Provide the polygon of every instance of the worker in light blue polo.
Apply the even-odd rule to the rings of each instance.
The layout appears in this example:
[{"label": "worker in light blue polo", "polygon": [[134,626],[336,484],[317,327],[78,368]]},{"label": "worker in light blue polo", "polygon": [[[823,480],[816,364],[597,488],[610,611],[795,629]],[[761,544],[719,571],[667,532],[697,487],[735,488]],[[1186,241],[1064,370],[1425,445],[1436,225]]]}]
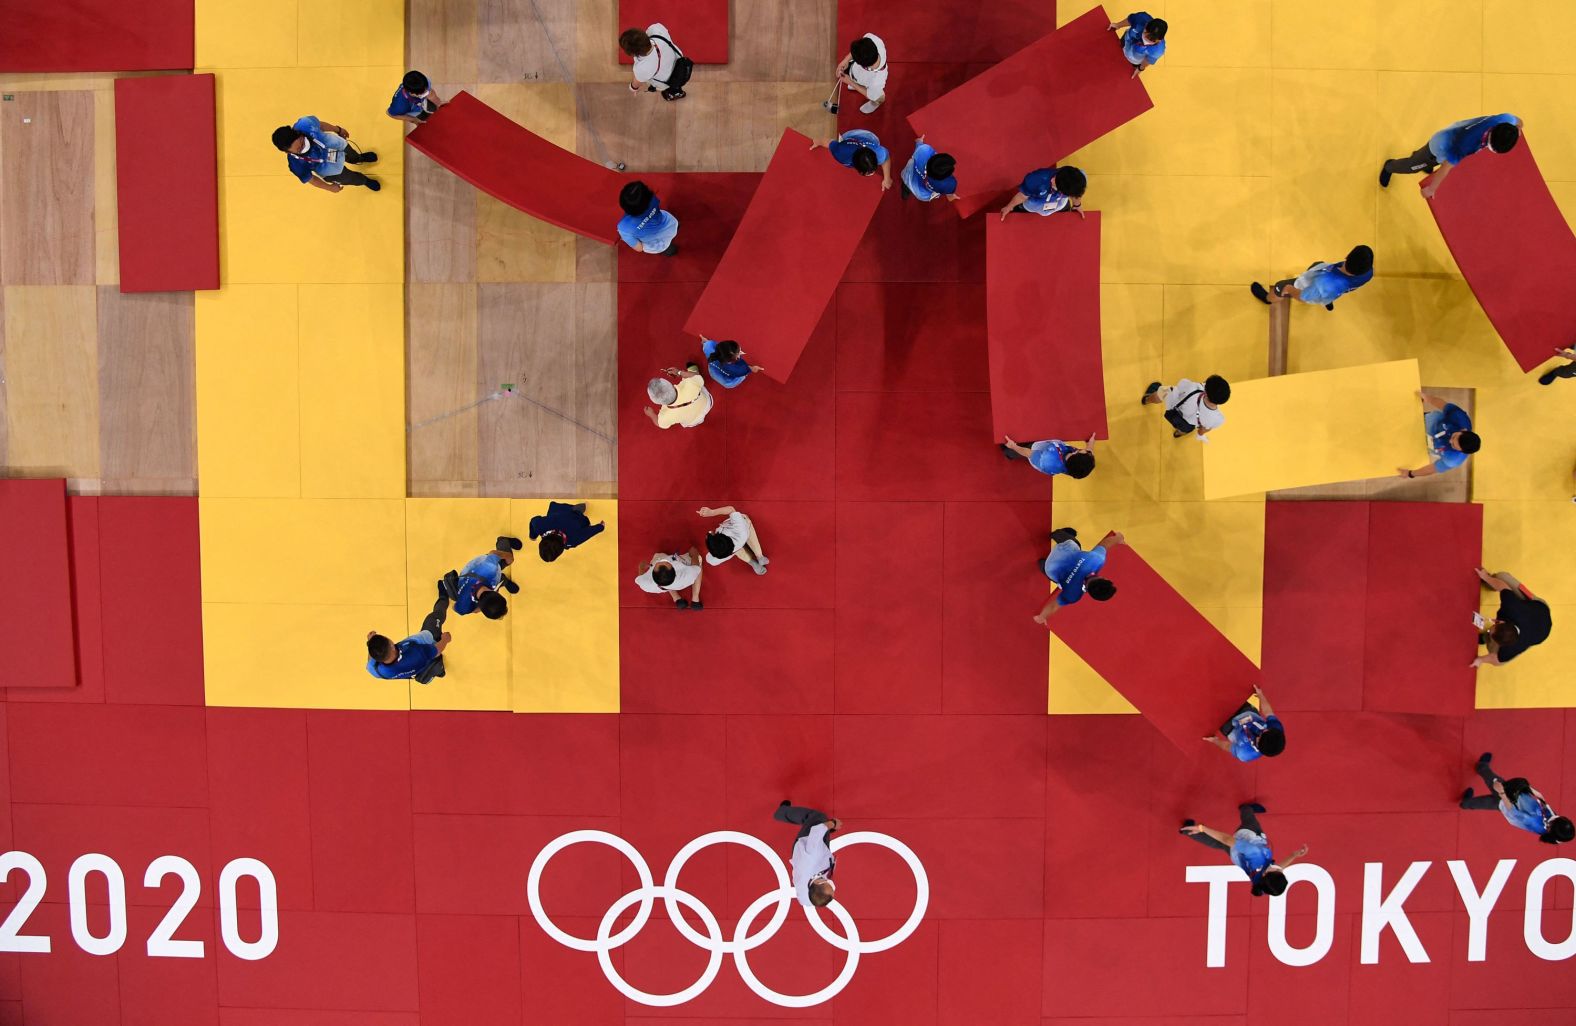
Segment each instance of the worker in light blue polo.
[{"label": "worker in light blue polo", "polygon": [[1079,601],[1086,595],[1098,602],[1109,601],[1116,592],[1115,584],[1098,573],[1106,562],[1109,550],[1126,543],[1124,536],[1116,531],[1109,531],[1097,545],[1086,551],[1078,544],[1076,529],[1065,527],[1052,532],[1050,536],[1055,545],[1043,561],[1036,560],[1036,564],[1050,581],[1050,596],[1041,610],[1033,619],[1039,624],[1048,625],[1048,619],[1062,607]]},{"label": "worker in light blue polo", "polygon": [[1283,722],[1274,713],[1261,687],[1255,685],[1254,696],[1258,702],[1257,708],[1250,702],[1245,702],[1231,718],[1219,728],[1219,733],[1207,736],[1203,739],[1232,755],[1240,762],[1254,761],[1262,756],[1277,757],[1284,751],[1286,739]]},{"label": "worker in light blue polo", "polygon": [[1374,270],[1374,255],[1372,249],[1364,244],[1353,248],[1342,262],[1315,262],[1297,277],[1280,280],[1268,290],[1259,282],[1255,281],[1249,286],[1252,296],[1265,304],[1293,299],[1312,305],[1324,306],[1326,310],[1333,311],[1336,299],[1372,281]]},{"label": "worker in light blue polo", "polygon": [[1121,39],[1123,54],[1134,69],[1131,77],[1136,77],[1149,67],[1153,66],[1165,53],[1166,45],[1164,41],[1169,26],[1164,20],[1153,17],[1146,12],[1135,12],[1119,23],[1110,23],[1108,29],[1122,32]]},{"label": "worker in light blue polo", "polygon": [[1481,439],[1472,429],[1472,419],[1461,407],[1419,390],[1418,394],[1424,409],[1424,427],[1431,455],[1430,463],[1418,468],[1398,468],[1398,475],[1407,478],[1424,477],[1447,472],[1465,464],[1471,455],[1481,448]]},{"label": "worker in light blue polo", "polygon": [[1421,147],[1409,156],[1388,160],[1383,166],[1379,177],[1380,187],[1387,187],[1393,174],[1434,174],[1432,180],[1421,190],[1424,198],[1432,198],[1456,165],[1486,148],[1497,154],[1507,153],[1515,147],[1520,137],[1521,120],[1512,114],[1503,113],[1459,121],[1437,132]]},{"label": "worker in light blue polo", "polygon": [[861,129],[847,131],[834,138],[819,141],[812,140],[811,149],[824,145],[838,163],[855,170],[862,176],[869,177],[879,170],[882,174],[882,189],[887,191],[891,187],[890,154],[873,132]]},{"label": "worker in light blue polo", "polygon": [[1248,875],[1254,896],[1283,894],[1290,884],[1283,871],[1309,853],[1306,845],[1284,861],[1277,862],[1270,844],[1255,815],[1267,811],[1262,804],[1250,802],[1239,805],[1239,828],[1231,835],[1197,823],[1192,819],[1185,819],[1178,832],[1210,848],[1227,852],[1232,863]]},{"label": "worker in light blue polo", "polygon": [[387,111],[389,117],[415,124],[424,123],[444,102],[432,87],[425,73],[412,70],[405,75],[400,86],[394,93]]},{"label": "worker in light blue polo", "polygon": [[617,229],[622,240],[634,251],[672,256],[678,252],[674,241],[679,228],[679,221],[674,215],[662,208],[658,197],[644,182],[636,180],[626,184],[620,192],[619,202],[624,215],[618,222]]},{"label": "worker in light blue polo", "polygon": [[367,636],[368,659],[366,665],[368,673],[380,679],[413,679],[425,685],[435,678],[446,676],[441,656],[452,637],[442,629],[449,609],[450,597],[440,582],[436,602],[432,610],[423,620],[421,630],[396,643],[375,631],[370,631]]},{"label": "worker in light blue polo", "polygon": [[1009,213],[1025,213],[1047,216],[1067,210],[1075,212],[1083,219],[1082,200],[1087,188],[1087,178],[1082,170],[1072,166],[1054,167],[1033,170],[1023,180],[1018,190],[999,213],[1003,222]]},{"label": "worker in light blue polo", "polygon": [[507,614],[508,606],[500,590],[505,590],[512,594],[519,592],[519,586],[503,573],[514,561],[514,553],[524,546],[518,537],[498,536],[494,549],[469,561],[458,571],[449,571],[442,580],[442,586],[453,602],[453,610],[456,615],[469,615],[479,609],[487,619],[496,620]]},{"label": "worker in light blue polo", "polygon": [[1493,752],[1483,752],[1474,768],[1489,789],[1487,794],[1478,797],[1471,786],[1465,789],[1459,802],[1459,808],[1471,810],[1497,810],[1514,826],[1537,836],[1541,842],[1551,845],[1569,843],[1576,839],[1576,828],[1570,819],[1555,812],[1543,795],[1524,778],[1503,779],[1491,767]]},{"label": "worker in light blue polo", "polygon": [[379,159],[375,151],[359,152],[349,142],[350,132],[342,126],[323,123],[318,117],[307,115],[288,126],[281,126],[272,133],[272,143],[287,156],[287,164],[291,173],[303,183],[336,193],[346,185],[363,186],[375,193],[382,187],[377,180],[357,171],[350,170],[347,165],[373,164]]},{"label": "worker in light blue polo", "polygon": [[911,197],[929,203],[941,196],[951,203],[957,200],[957,181],[954,175],[956,164],[955,160],[950,154],[940,153],[920,135],[913,155],[900,174],[901,184],[901,198],[906,199]]},{"label": "worker in light blue polo", "polygon": [[1095,458],[1091,449],[1096,437],[1092,434],[1082,448],[1057,439],[1034,441],[1026,445],[1015,441],[1009,436],[1005,436],[999,447],[1008,461],[1025,459],[1034,470],[1049,476],[1065,475],[1074,479],[1085,479],[1095,469]]},{"label": "worker in light blue polo", "polygon": [[750,363],[738,342],[733,340],[718,341],[702,338],[703,353],[707,362],[706,369],[710,378],[727,389],[733,389],[744,383],[749,375],[762,372],[765,368]]}]

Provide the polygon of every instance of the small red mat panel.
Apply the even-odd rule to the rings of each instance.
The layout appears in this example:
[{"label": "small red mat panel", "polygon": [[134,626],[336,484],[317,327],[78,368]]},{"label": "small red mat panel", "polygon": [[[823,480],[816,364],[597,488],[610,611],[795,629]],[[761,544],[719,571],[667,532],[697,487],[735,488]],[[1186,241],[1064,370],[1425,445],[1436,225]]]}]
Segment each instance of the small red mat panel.
[{"label": "small red mat panel", "polygon": [[[730,0],[618,0],[619,32],[633,27],[643,30],[659,22],[671,32],[671,40],[676,48],[697,64],[727,64],[729,60],[730,26]],[[615,46],[620,64],[631,65],[634,59]]]},{"label": "small red mat panel", "polygon": [[77,684],[76,643],[73,610],[70,535],[64,479],[5,479],[0,482],[0,581],[7,583],[0,591],[0,617],[20,633],[7,653],[5,675],[8,686],[71,688]]},{"label": "small red mat panel", "polygon": [[[116,175],[121,292],[216,290],[220,286],[215,89],[214,74],[118,79],[115,83]],[[181,125],[181,158],[171,160],[166,132],[169,124]]]},{"label": "small red mat panel", "polygon": [[0,7],[5,29],[0,34],[0,72],[99,72],[189,69],[195,62],[195,8],[192,0],[141,0],[136,4],[119,0],[47,0],[35,3],[8,3]]}]

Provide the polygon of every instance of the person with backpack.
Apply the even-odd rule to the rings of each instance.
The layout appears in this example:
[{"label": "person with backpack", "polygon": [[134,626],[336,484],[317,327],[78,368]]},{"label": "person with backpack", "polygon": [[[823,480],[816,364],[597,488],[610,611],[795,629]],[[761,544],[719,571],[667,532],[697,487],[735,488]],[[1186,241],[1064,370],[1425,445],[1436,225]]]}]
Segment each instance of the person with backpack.
[{"label": "person with backpack", "polygon": [[1141,405],[1164,404],[1164,417],[1174,428],[1173,437],[1178,438],[1194,432],[1202,439],[1210,432],[1224,423],[1224,415],[1219,412],[1219,407],[1228,401],[1231,391],[1228,381],[1219,375],[1210,375],[1202,384],[1185,378],[1180,380],[1175,387],[1166,388],[1158,381],[1150,383],[1141,400]]},{"label": "person with backpack", "polygon": [[664,101],[673,101],[686,97],[684,87],[692,75],[694,64],[671,40],[667,27],[660,22],[651,24],[646,30],[628,29],[619,36],[619,45],[624,52],[634,58],[632,92],[654,92],[659,90]]}]

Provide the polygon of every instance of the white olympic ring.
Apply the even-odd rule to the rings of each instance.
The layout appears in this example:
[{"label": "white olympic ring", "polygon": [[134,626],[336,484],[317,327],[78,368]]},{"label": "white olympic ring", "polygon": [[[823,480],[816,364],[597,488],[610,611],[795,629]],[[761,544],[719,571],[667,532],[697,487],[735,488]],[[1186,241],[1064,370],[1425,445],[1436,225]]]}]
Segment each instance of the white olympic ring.
[{"label": "white olympic ring", "polygon": [[[641,854],[626,840],[601,830],[576,830],[556,838],[538,853],[528,874],[527,893],[530,909],[539,926],[553,939],[574,950],[595,953],[606,978],[627,999],[652,1007],[670,1007],[688,1002],[707,990],[720,972],[723,955],[731,955],[742,980],[760,998],[781,1007],[804,1008],[830,1000],[851,982],[861,956],[891,949],[912,935],[923,919],[929,900],[928,875],[915,853],[903,842],[879,832],[856,832],[834,838],[830,846],[834,853],[853,845],[870,844],[889,849],[903,859],[916,879],[916,902],[907,920],[886,938],[863,941],[853,918],[839,900],[827,906],[843,928],[843,936],[836,935],[812,906],[803,908],[809,923],[821,938],[848,956],[836,979],[819,991],[805,995],[782,994],[761,983],[748,963],[748,953],[771,939],[782,926],[797,899],[787,867],[775,851],[757,837],[737,831],[715,831],[692,840],[677,853],[659,886]],[[635,868],[641,886],[617,899],[601,918],[595,939],[578,938],[556,927],[541,905],[540,882],[547,863],[563,849],[579,843],[607,844],[625,856]],[[696,897],[677,886],[679,875],[689,860],[702,849],[722,843],[738,844],[758,852],[771,868],[778,886],[755,900],[739,919],[731,939],[726,938],[714,913]],[[708,962],[700,977],[689,986],[670,994],[652,994],[636,988],[623,979],[611,960],[611,952],[629,942],[646,924],[659,897],[674,927],[685,939],[709,953]],[[638,903],[632,922],[616,934],[611,931],[619,916]],[[682,905],[698,916],[706,933],[697,932],[679,911]],[[769,905],[777,905],[767,923],[752,935],[751,928]]]}]

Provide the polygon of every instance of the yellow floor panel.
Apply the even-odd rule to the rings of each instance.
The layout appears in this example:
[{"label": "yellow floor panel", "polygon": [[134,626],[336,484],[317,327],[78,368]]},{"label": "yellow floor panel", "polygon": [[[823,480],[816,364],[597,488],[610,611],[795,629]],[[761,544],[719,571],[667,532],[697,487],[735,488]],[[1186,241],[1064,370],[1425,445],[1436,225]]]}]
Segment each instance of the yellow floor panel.
[{"label": "yellow floor panel", "polygon": [[402,173],[404,123],[387,117],[386,108],[393,93],[400,83],[405,70],[395,62],[376,67],[226,70],[217,75],[219,122],[219,176],[278,176],[303,190],[320,191],[301,184],[289,174],[286,157],[271,144],[273,130],[310,114],[350,131],[350,141],[359,151],[375,150],[380,161],[367,169],[376,175],[394,176]]},{"label": "yellow floor panel", "polygon": [[1369,0],[1325,0],[1317,4],[1299,0],[1275,0],[1273,7],[1272,59],[1277,68],[1480,71],[1482,60],[1482,9],[1480,0],[1386,0],[1382,5]]},{"label": "yellow floor panel", "polygon": [[1205,498],[1221,498],[1280,488],[1347,481],[1394,474],[1397,468],[1421,466],[1427,454],[1422,426],[1422,409],[1416,397],[1420,377],[1415,359],[1263,379],[1234,385],[1225,425],[1212,434],[1203,447]]},{"label": "yellow floor panel", "polygon": [[1576,468],[1576,411],[1569,381],[1559,380],[1544,388],[1531,375],[1511,385],[1477,389],[1474,426],[1484,438],[1483,450],[1474,456],[1473,499],[1486,503],[1498,500],[1545,500],[1570,507],[1553,514],[1558,524],[1576,516],[1576,506],[1568,502],[1576,492],[1573,472]]},{"label": "yellow floor panel", "polygon": [[1084,169],[1092,176],[1090,203],[1101,176],[1116,173],[1162,175],[1263,176],[1271,165],[1269,120],[1242,116],[1242,111],[1254,109],[1270,91],[1270,72],[1266,69],[1205,69],[1170,67],[1161,75],[1158,68],[1144,75],[1156,108],[1070,156],[1067,162]]},{"label": "yellow floor panel", "polygon": [[1533,147],[1540,169],[1548,181],[1576,181],[1576,110],[1571,98],[1576,92],[1576,74],[1491,74],[1483,76],[1483,108],[1478,113],[1513,113],[1524,121],[1526,137]]},{"label": "yellow floor panel", "polygon": [[1091,668],[1085,661],[1054,635],[1050,635],[1048,714],[1055,715],[1135,714],[1139,711]]},{"label": "yellow floor panel", "polygon": [[[367,673],[365,636],[372,629],[394,637],[403,621],[404,606],[381,606],[352,603],[321,605],[232,604],[205,602],[203,607],[206,703],[215,706],[398,710],[410,707],[405,680],[380,680]],[[356,598],[354,590],[346,589],[349,598]]]},{"label": "yellow floor panel", "polygon": [[[1529,650],[1507,665],[1477,670],[1477,708],[1495,708],[1576,707],[1576,679],[1570,672],[1571,661],[1576,658],[1576,631],[1569,629],[1576,621],[1576,605],[1552,605],[1551,612],[1554,627],[1548,640]],[[1492,612],[1498,603],[1487,603],[1484,612]]]},{"label": "yellow floor panel", "polygon": [[[1492,572],[1508,572],[1523,582],[1532,592],[1552,605],[1576,606],[1576,549],[1563,543],[1562,533],[1576,514],[1576,508],[1566,495],[1565,499],[1484,502],[1484,565]],[[1560,627],[1556,624],[1554,636],[1559,636]]]},{"label": "yellow floor panel", "polygon": [[1526,0],[1482,0],[1483,70],[1487,72],[1515,72],[1541,68],[1558,68],[1566,64],[1567,54],[1563,33],[1536,31],[1536,24],[1570,25],[1576,18],[1576,0],[1538,0],[1536,7],[1529,6]]},{"label": "yellow floor panel", "polygon": [[1101,274],[1103,282],[1144,283],[1248,283],[1268,264],[1268,238],[1265,232],[1265,212],[1273,197],[1270,179],[1246,177],[1165,177],[1138,175],[1110,175],[1099,178],[1091,187],[1091,208],[1103,209]]},{"label": "yellow floor panel", "polygon": [[[1271,0],[1168,0],[1164,16],[1171,26],[1167,36],[1168,50],[1162,61],[1167,70],[1182,68],[1267,68],[1271,55]],[[1145,7],[1153,13],[1157,13],[1154,7]]]},{"label": "yellow floor panel", "polygon": [[[405,0],[313,0],[301,5],[298,17],[298,62],[301,66],[372,67],[403,64],[405,59]],[[384,91],[385,106],[400,80],[397,76]]]},{"label": "yellow floor panel", "polygon": [[[619,642],[617,576],[618,525],[616,500],[586,500],[589,519],[607,523],[607,530],[549,564],[540,561],[528,540],[515,578],[521,585],[508,620],[512,633],[513,705],[515,712],[617,712],[619,708]],[[547,500],[511,500],[511,518],[516,536],[528,539],[530,518],[546,512]]]},{"label": "yellow floor panel", "polygon": [[404,498],[406,493],[405,396],[405,347],[403,287],[397,284],[370,285],[305,285],[299,289],[299,331],[308,344],[301,346],[301,487],[304,498]]},{"label": "yellow floor panel", "polygon": [[387,629],[399,630],[407,606],[404,500],[232,499],[202,496],[200,504],[204,602],[294,605],[337,600],[400,608],[400,617]]},{"label": "yellow floor panel", "polygon": [[288,68],[296,65],[298,54],[298,0],[270,0],[265,4],[240,3],[233,0],[198,0],[194,5],[195,23],[195,61],[197,71],[243,68]]},{"label": "yellow floor panel", "polygon": [[[304,184],[283,172],[265,177],[231,177],[221,181],[221,254],[227,283],[272,284],[402,283],[404,279],[402,178],[391,176],[382,178],[383,190],[374,194],[363,188],[348,188],[336,195]],[[323,326],[324,337],[315,341],[325,342],[334,338],[335,325]]]}]

